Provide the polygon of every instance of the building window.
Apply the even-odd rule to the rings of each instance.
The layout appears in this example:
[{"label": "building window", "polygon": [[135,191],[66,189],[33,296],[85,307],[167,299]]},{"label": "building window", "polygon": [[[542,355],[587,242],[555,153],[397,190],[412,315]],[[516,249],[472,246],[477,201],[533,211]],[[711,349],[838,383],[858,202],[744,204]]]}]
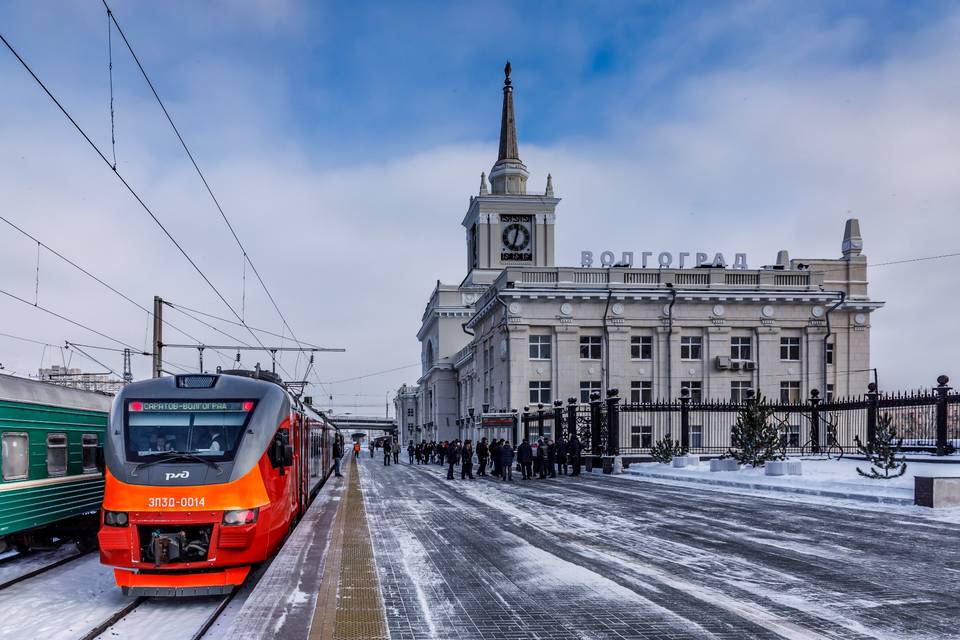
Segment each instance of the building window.
[{"label": "building window", "polygon": [[639,404],[643,403],[647,404],[653,402],[652,385],[652,381],[632,381],[630,391],[630,402],[634,404]]},{"label": "building window", "polygon": [[831,402],[834,397],[834,393],[835,385],[828,383],[826,386],[826,401]]},{"label": "building window", "polygon": [[529,338],[529,358],[535,360],[549,360],[551,357],[551,336],[547,335],[531,335]]},{"label": "building window", "polygon": [[596,360],[600,360],[602,356],[602,336],[580,336],[580,359]]},{"label": "building window", "polygon": [[652,445],[652,427],[649,425],[631,425],[630,439],[630,447],[634,449],[643,448],[650,448]]},{"label": "building window", "polygon": [[98,437],[96,434],[82,434],[82,469],[84,473],[90,473],[97,472],[97,459]]},{"label": "building window", "polygon": [[681,336],[680,351],[682,361],[683,360],[702,360],[702,337],[698,336]]},{"label": "building window", "polygon": [[67,436],[64,434],[48,434],[47,439],[47,471],[49,476],[65,475],[67,471]]},{"label": "building window", "polygon": [[689,445],[691,449],[697,449],[702,448],[702,425],[690,425],[689,430]]},{"label": "building window", "polygon": [[781,447],[800,447],[800,429],[799,425],[786,425],[781,432],[780,443],[781,441]]},{"label": "building window", "polygon": [[748,361],[752,360],[752,339],[749,337],[731,337],[731,360]]},{"label": "building window", "polygon": [[831,365],[834,363],[834,343],[829,341],[826,345],[826,364]]},{"label": "building window", "polygon": [[780,342],[780,359],[784,361],[800,361],[800,337],[781,337]]},{"label": "building window", "polygon": [[552,402],[551,393],[551,381],[529,381],[529,399],[531,404],[535,405],[539,403],[545,404],[549,404]]},{"label": "building window", "polygon": [[652,336],[632,336],[630,348],[631,350],[631,358],[635,360],[652,360]]},{"label": "building window", "polygon": [[412,408],[408,408],[407,411],[407,416],[409,417],[413,417],[414,415],[414,409]]},{"label": "building window", "polygon": [[4,481],[26,479],[29,474],[28,433],[3,433],[2,438],[2,477]]},{"label": "building window", "polygon": [[780,402],[784,404],[795,404],[800,402],[800,381],[781,381],[780,386]]},{"label": "building window", "polygon": [[731,382],[731,403],[740,404],[747,402],[747,392],[752,389],[752,381],[735,380]]},{"label": "building window", "polygon": [[681,381],[681,391],[684,389],[688,389],[690,393],[689,394],[690,402],[696,404],[702,403],[702,381]]},{"label": "building window", "polygon": [[590,400],[590,394],[595,391],[600,393],[601,389],[601,381],[580,381],[580,403],[588,403]]}]

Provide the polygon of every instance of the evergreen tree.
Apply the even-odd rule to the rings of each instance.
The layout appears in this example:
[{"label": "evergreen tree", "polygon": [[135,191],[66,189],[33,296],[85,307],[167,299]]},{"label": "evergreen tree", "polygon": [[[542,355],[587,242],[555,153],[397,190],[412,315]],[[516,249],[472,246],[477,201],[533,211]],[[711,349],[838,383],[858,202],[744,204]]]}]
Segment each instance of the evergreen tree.
[{"label": "evergreen tree", "polygon": [[673,457],[685,455],[686,451],[682,446],[681,441],[673,441],[669,433],[662,439],[657,441],[651,449],[651,455],[656,462],[664,463],[668,463],[672,461]]},{"label": "evergreen tree", "polygon": [[732,445],[725,456],[735,458],[740,465],[763,466],[767,461],[783,459],[779,428],[769,420],[774,411],[765,401],[762,394],[758,393],[755,397],[748,400],[744,409],[740,411],[737,422],[732,429],[731,437]]},{"label": "evergreen tree", "polygon": [[890,479],[902,476],[906,472],[907,465],[904,458],[896,455],[901,451],[902,439],[897,439],[896,429],[892,425],[892,417],[888,414],[884,414],[878,421],[875,440],[864,445],[857,434],[854,439],[860,453],[866,457],[871,466],[868,473],[856,467],[858,474],[864,477],[876,479]]}]

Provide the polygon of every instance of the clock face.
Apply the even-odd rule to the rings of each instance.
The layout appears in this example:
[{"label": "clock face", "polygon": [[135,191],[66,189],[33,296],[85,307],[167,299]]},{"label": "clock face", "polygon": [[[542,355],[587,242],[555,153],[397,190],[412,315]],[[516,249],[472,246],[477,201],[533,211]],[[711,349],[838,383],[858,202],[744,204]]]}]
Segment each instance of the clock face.
[{"label": "clock face", "polygon": [[532,224],[529,216],[505,215],[501,216],[502,228],[501,238],[502,242],[501,255],[501,260],[520,261],[532,260]]}]

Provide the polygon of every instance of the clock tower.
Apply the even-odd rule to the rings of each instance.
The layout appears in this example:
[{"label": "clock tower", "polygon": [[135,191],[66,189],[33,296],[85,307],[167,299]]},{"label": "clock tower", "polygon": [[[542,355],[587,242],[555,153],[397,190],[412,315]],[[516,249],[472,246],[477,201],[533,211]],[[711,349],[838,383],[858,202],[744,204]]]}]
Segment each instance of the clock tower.
[{"label": "clock tower", "polygon": [[505,75],[498,159],[491,170],[488,185],[486,174],[481,174],[479,194],[471,197],[469,208],[463,221],[467,237],[467,274],[463,285],[482,285],[492,283],[503,268],[510,266],[552,267],[555,263],[554,226],[556,207],[560,200],[554,196],[552,178],[548,174],[545,193],[527,193],[528,170],[519,158],[511,76],[511,67],[509,61],[504,69]]}]

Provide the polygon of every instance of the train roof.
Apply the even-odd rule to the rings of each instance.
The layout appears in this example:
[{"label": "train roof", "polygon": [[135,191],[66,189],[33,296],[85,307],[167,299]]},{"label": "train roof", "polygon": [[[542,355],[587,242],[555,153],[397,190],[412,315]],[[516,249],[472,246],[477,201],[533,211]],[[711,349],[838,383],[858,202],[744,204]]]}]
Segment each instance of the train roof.
[{"label": "train roof", "polygon": [[111,407],[113,396],[103,392],[74,389],[55,384],[8,375],[0,373],[0,400],[102,412],[107,413]]}]

